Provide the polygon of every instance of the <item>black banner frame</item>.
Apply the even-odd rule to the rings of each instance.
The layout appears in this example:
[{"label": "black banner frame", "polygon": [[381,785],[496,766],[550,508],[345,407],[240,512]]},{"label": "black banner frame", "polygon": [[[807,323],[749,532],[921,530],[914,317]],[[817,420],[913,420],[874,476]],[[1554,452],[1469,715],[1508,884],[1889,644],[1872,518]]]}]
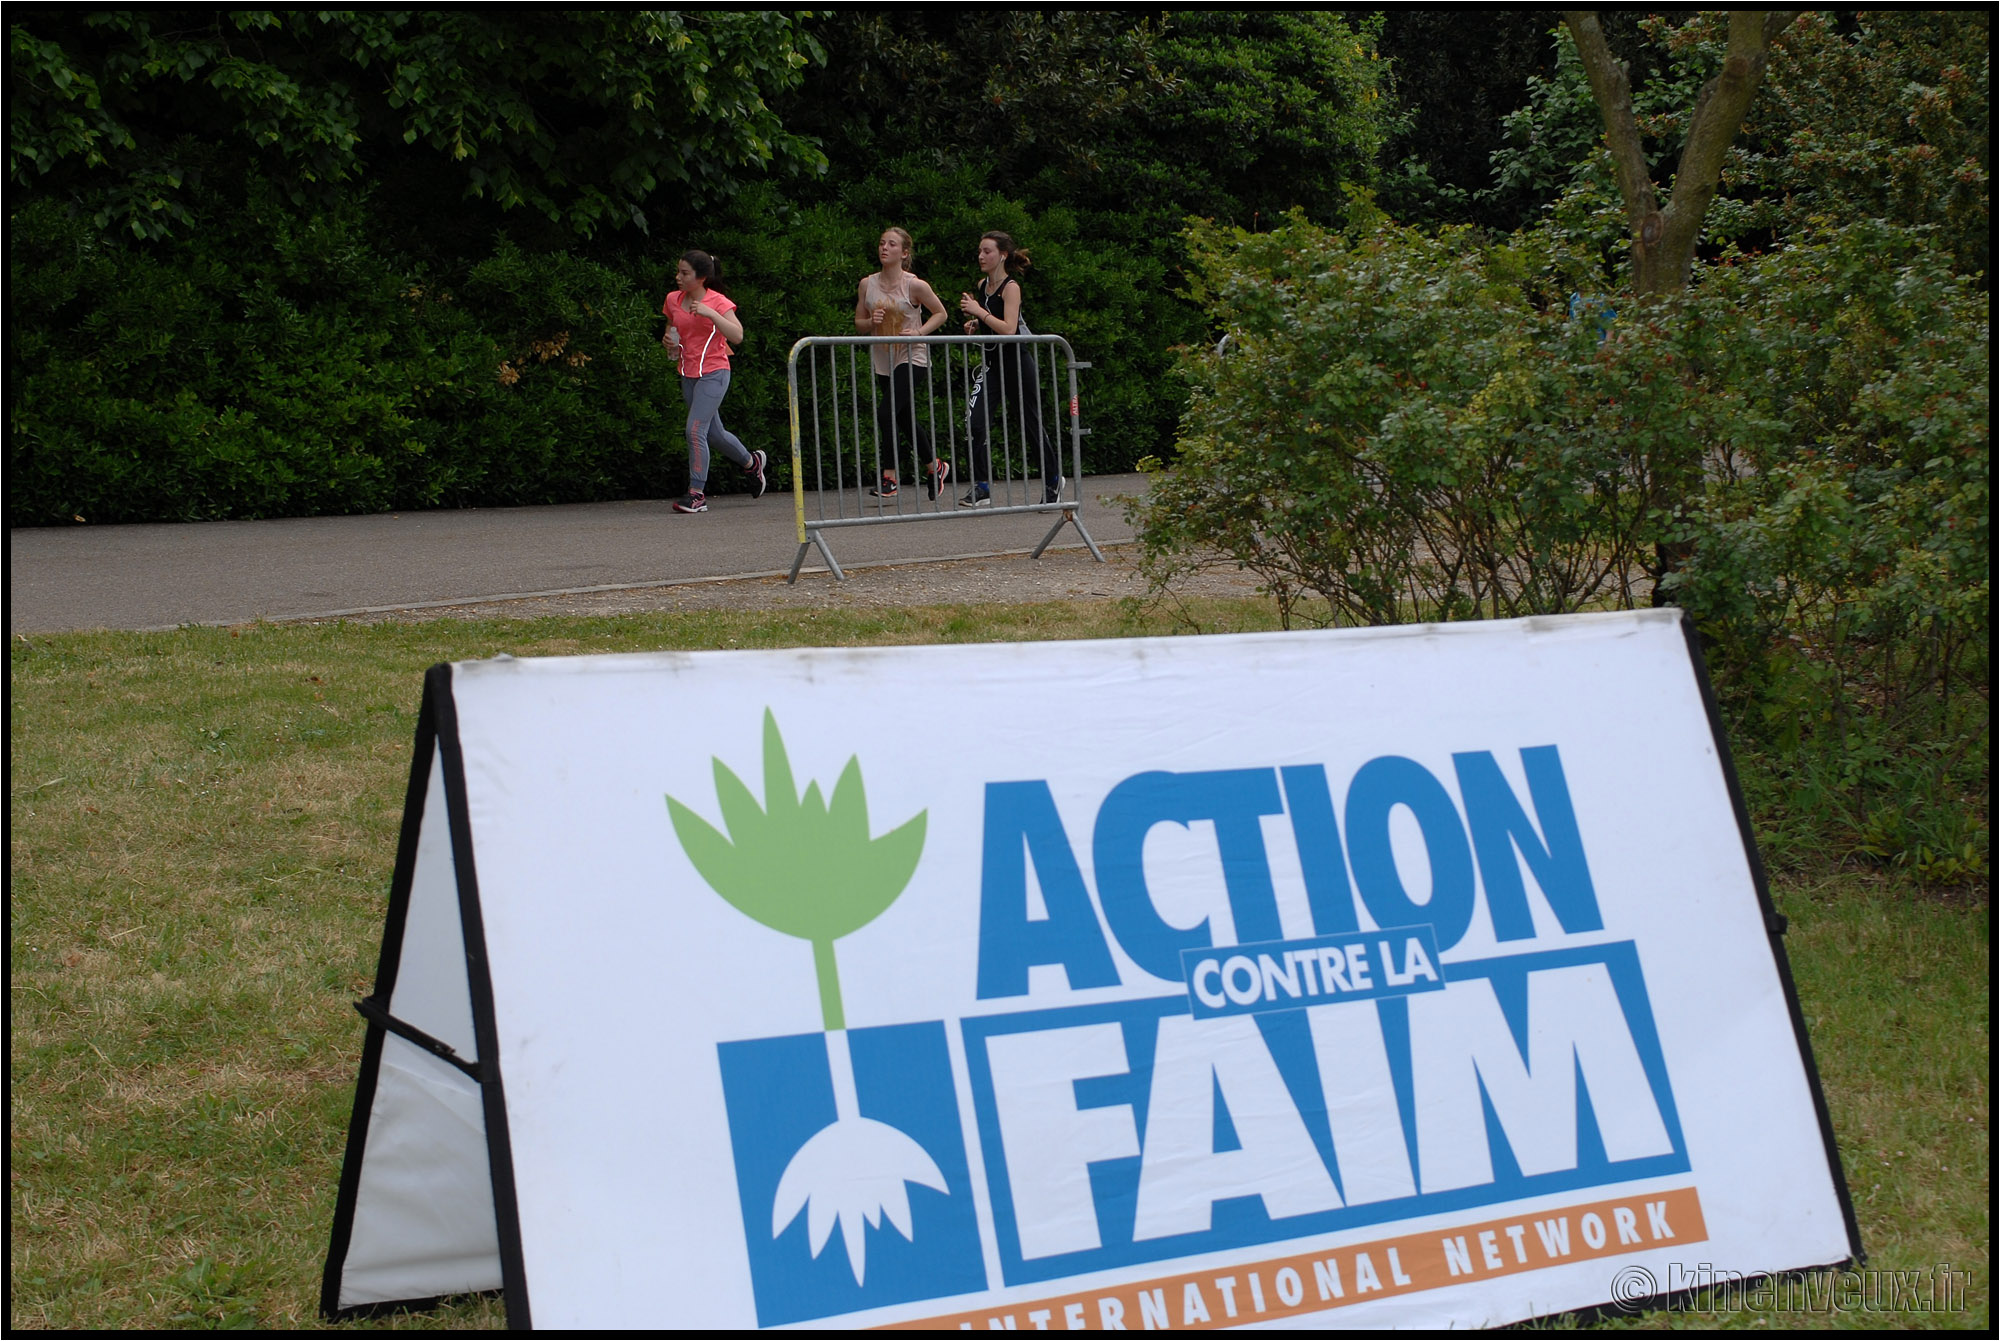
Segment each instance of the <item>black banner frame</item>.
[{"label": "black banner frame", "polygon": [[[371,1114],[385,1038],[393,1032],[416,1043],[473,1078],[480,1088],[507,1325],[510,1330],[531,1330],[532,1323],[489,964],[486,949],[451,666],[439,663],[426,672],[383,939],[373,991],[357,1008],[368,1022],[320,1300],[320,1313],[330,1321],[430,1308],[449,1296],[430,1296],[340,1307],[339,1294],[353,1228]],[[440,763],[477,1055],[469,1059],[387,1012],[396,983],[434,757]]]}]

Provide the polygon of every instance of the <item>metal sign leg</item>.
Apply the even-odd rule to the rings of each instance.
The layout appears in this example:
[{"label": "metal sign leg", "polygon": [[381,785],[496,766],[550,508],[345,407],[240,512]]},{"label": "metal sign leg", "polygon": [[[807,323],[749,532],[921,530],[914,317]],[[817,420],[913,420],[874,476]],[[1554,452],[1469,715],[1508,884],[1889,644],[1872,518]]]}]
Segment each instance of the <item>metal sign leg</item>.
[{"label": "metal sign leg", "polygon": [[1096,561],[1102,563],[1107,561],[1082,522],[1077,508],[1066,508],[1054,526],[1043,538],[1030,556],[1037,560],[1066,524],[1074,526]]},{"label": "metal sign leg", "polygon": [[811,537],[798,545],[798,554],[792,555],[792,576],[783,579],[787,587],[798,579],[798,570],[806,565],[806,550],[818,546],[820,557],[826,564],[826,570],[833,573],[835,582],[846,582],[848,575],[840,569],[840,564],[834,561],[834,551],[826,547],[826,537],[815,529]]},{"label": "metal sign leg", "polygon": [[845,580],[845,574],[833,556],[821,532],[816,529],[809,531],[809,539],[799,545],[788,579],[788,584],[795,584],[809,548],[816,546],[825,565],[836,580]]}]

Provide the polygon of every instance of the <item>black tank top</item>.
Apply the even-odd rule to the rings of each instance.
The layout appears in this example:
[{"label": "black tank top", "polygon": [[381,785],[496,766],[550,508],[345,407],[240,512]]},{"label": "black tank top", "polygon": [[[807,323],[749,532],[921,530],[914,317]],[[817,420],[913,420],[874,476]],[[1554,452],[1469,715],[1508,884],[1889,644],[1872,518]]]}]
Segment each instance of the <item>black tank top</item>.
[{"label": "black tank top", "polygon": [[[1004,294],[1009,284],[1018,286],[1018,282],[1010,275],[995,293],[989,294],[984,293],[984,279],[980,283],[979,302],[994,318],[1004,320]],[[981,344],[982,351],[989,360],[1004,348],[997,342]],[[1017,312],[1017,328],[1015,334],[1026,335],[1031,333],[1023,312]],[[1013,352],[1016,347],[1007,345],[1008,352]],[[992,334],[991,327],[985,327],[986,333]]]}]

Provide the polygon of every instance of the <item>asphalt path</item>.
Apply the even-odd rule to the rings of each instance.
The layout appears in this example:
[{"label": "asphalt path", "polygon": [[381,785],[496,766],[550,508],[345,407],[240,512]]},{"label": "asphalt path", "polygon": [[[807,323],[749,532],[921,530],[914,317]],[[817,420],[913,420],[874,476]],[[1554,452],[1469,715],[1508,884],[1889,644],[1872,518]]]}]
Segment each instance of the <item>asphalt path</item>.
[{"label": "asphalt path", "polygon": [[[404,512],[364,516],[201,523],[20,528],[9,533],[9,620],[13,634],[99,629],[139,630],[331,617],[786,574],[797,552],[794,496],[774,491],[761,500],[716,495],[704,515],[677,515],[665,499],[539,507]],[[933,519],[828,530],[826,540],[843,569],[1023,553],[1037,546],[1055,519],[1047,514],[966,513],[928,503],[916,489],[897,500],[903,516]],[[1100,546],[1132,538],[1115,498],[1145,492],[1144,475],[1094,476],[1082,482],[1080,520]],[[828,515],[873,513],[882,505],[852,492],[825,500]],[[1076,528],[1065,527],[1053,547],[1081,547]],[[803,572],[829,580],[814,549]],[[807,516],[819,516],[820,496],[806,495]]]}]

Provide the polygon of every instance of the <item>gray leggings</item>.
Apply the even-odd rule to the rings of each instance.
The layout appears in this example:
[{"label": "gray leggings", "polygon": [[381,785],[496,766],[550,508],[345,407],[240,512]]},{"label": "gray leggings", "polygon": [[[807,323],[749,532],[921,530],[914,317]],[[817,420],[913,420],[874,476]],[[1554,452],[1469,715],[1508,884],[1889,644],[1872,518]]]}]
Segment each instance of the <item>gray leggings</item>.
[{"label": "gray leggings", "polygon": [[724,427],[719,416],[719,408],[730,384],[731,370],[721,369],[697,378],[684,376],[679,379],[688,410],[686,425],[689,454],[690,492],[704,492],[710,464],[710,441],[733,462],[746,467],[751,463],[751,454],[744,444]]}]

